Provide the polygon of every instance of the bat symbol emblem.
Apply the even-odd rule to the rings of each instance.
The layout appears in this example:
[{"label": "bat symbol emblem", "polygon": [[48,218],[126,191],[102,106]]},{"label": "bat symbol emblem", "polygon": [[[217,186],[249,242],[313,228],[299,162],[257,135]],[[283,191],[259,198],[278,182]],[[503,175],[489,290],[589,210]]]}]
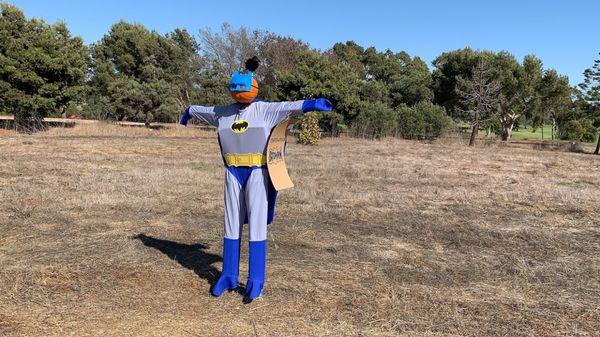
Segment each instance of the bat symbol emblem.
[{"label": "bat symbol emblem", "polygon": [[248,129],[249,125],[248,121],[244,120],[235,120],[231,126],[231,130],[235,133],[242,133],[246,131]]}]

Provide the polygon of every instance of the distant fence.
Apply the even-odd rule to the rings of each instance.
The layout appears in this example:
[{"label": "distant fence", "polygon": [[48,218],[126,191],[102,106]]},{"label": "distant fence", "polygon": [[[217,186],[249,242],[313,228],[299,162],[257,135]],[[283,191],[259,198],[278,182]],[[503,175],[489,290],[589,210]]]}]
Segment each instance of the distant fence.
[{"label": "distant fence", "polygon": [[[45,126],[60,127],[72,127],[78,124],[91,124],[103,122],[122,126],[133,127],[144,127],[154,129],[169,128],[177,125],[174,123],[166,123],[154,122],[148,123],[124,121],[107,121],[79,119],[63,118],[44,118],[42,122]],[[9,129],[14,128],[14,116],[0,116],[0,128]],[[197,124],[190,124],[190,126],[201,129],[210,130],[215,130],[216,127]]]},{"label": "distant fence", "polygon": [[[476,139],[479,144],[492,145],[494,144],[504,146],[527,148],[531,148],[539,150],[558,150],[574,152],[592,153],[594,149],[594,143],[585,143],[574,141],[553,139],[555,140],[531,140],[523,139],[503,141],[498,137],[481,136]],[[441,138],[445,139],[455,139],[467,144],[470,137],[465,134],[461,134],[457,135],[448,135]]]},{"label": "distant fence", "polygon": [[[478,137],[477,141],[484,144],[500,144],[509,146],[526,147],[532,147],[536,149],[565,150],[576,152],[591,152],[593,145],[576,142],[560,140],[516,140],[502,141],[498,138],[486,137]],[[43,122],[46,126],[57,127],[72,127],[78,124],[108,123],[126,127],[142,127],[154,129],[169,128],[175,127],[177,123],[164,123],[156,122],[148,123],[124,121],[107,121],[64,118],[44,118]],[[0,129],[14,129],[14,117],[10,116],[0,115]],[[443,139],[453,139],[468,142],[469,136],[465,134],[444,135]],[[188,126],[202,130],[215,131],[216,127],[191,122]],[[334,137],[349,137],[351,133],[346,131],[337,133]],[[292,129],[288,132],[293,136],[297,136],[300,130]],[[321,132],[322,136],[329,137],[334,136],[329,132]]]}]

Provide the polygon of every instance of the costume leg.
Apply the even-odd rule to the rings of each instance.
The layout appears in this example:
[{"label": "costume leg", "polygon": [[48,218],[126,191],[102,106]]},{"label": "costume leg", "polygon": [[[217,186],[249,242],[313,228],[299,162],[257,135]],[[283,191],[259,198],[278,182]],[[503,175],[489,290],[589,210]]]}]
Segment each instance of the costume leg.
[{"label": "costume leg", "polygon": [[245,194],[248,212],[249,234],[249,273],[246,288],[246,296],[249,301],[261,295],[266,273],[266,238],[268,210],[268,203],[267,192],[269,180],[267,169],[254,169],[245,186]]},{"label": "costume leg", "polygon": [[240,236],[246,213],[245,202],[245,196],[238,180],[229,170],[226,170],[225,179],[225,208],[224,227],[223,258],[222,273],[210,292],[214,295],[219,296],[225,291],[234,289],[238,287],[239,262],[240,242]]}]

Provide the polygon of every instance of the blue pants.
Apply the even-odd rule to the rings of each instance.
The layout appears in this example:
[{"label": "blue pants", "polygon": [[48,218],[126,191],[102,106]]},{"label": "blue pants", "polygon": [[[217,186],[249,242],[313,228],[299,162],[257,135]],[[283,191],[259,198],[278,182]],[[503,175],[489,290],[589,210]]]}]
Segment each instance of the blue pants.
[{"label": "blue pants", "polygon": [[267,223],[272,221],[274,205],[274,201],[276,194],[270,182],[267,169],[263,167],[227,167],[225,175],[225,206],[223,256],[223,265],[222,274],[212,289],[212,293],[216,296],[220,296],[224,291],[234,289],[238,287],[240,238],[244,223],[248,223],[249,231],[249,273],[246,285],[246,295],[250,300],[261,295],[266,275],[266,239]]},{"label": "blue pants", "polygon": [[243,225],[248,222],[249,228],[249,241],[262,241],[266,240],[266,232],[268,220],[269,206],[268,196],[270,183],[267,169],[260,167],[228,167],[225,174],[225,198],[224,237],[230,239],[239,239],[242,231]]}]

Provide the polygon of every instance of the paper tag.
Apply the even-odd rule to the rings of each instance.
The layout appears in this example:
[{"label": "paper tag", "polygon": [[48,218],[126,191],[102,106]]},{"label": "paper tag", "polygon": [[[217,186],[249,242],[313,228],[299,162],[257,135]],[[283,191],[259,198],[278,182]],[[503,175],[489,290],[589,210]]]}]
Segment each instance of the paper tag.
[{"label": "paper tag", "polygon": [[287,128],[293,121],[288,118],[279,123],[272,131],[269,140],[267,147],[267,164],[269,175],[274,186],[277,191],[290,188],[294,186],[288,173],[285,161],[285,147],[287,135]]}]

